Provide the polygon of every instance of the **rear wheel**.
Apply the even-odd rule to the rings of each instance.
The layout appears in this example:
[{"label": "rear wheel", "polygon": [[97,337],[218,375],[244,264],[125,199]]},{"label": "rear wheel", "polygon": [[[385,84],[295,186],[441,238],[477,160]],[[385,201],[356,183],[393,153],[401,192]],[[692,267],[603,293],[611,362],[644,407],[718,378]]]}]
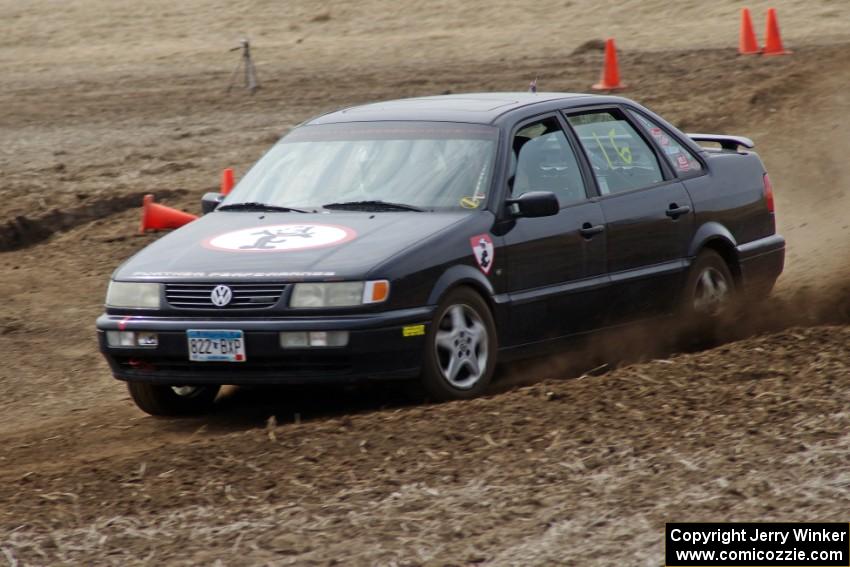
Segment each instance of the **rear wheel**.
[{"label": "rear wheel", "polygon": [[207,412],[212,408],[220,387],[216,385],[186,386],[175,386],[137,382],[128,382],[127,384],[130,395],[138,407],[149,414],[157,416],[174,416],[195,415]]},{"label": "rear wheel", "polygon": [[692,265],[685,290],[682,310],[685,320],[687,334],[692,338],[715,339],[726,334],[723,327],[731,322],[736,294],[735,282],[729,267],[724,259],[714,250],[707,249],[700,252]]},{"label": "rear wheel", "polygon": [[487,304],[478,294],[467,288],[460,288],[449,293],[439,306],[426,340],[425,357],[422,378],[422,383],[428,394],[436,400],[468,399],[479,395],[485,391],[494,373],[497,350],[496,330],[494,320]]}]

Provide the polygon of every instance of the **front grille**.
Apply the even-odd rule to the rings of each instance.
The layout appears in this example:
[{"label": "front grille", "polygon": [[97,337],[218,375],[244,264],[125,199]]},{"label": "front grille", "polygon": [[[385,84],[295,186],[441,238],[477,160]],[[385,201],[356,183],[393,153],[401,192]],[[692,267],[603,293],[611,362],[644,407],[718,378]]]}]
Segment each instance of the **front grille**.
[{"label": "front grille", "polygon": [[260,309],[272,307],[277,304],[289,284],[283,283],[256,283],[242,283],[224,284],[232,290],[232,299],[226,306],[220,307],[213,304],[211,297],[212,290],[221,284],[210,283],[174,283],[166,284],[165,289],[166,298],[170,306],[179,309],[207,309],[216,310],[239,309]]}]

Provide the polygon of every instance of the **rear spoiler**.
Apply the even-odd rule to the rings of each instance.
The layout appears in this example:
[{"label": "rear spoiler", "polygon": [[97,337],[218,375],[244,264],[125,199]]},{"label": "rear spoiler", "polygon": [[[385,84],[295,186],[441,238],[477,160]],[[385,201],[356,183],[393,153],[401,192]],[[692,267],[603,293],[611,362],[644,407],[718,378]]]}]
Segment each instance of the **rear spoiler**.
[{"label": "rear spoiler", "polygon": [[687,136],[691,139],[698,142],[701,141],[718,143],[723,150],[728,150],[737,151],[738,147],[743,147],[749,149],[754,148],[755,144],[751,139],[745,137],[724,135],[708,134],[688,133]]}]

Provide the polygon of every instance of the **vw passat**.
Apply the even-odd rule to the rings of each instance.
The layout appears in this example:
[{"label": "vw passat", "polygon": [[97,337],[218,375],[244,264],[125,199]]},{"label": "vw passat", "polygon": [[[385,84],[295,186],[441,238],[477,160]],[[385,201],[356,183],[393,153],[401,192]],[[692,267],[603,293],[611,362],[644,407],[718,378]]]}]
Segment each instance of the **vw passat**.
[{"label": "vw passat", "polygon": [[[125,380],[138,407],[152,414],[174,415],[205,410],[224,384],[326,383],[367,379],[417,379],[433,399],[469,398],[485,391],[498,360],[539,351],[570,337],[662,314],[715,317],[736,293],[768,294],[784,265],[784,239],[775,233],[772,186],[749,139],[729,136],[685,134],[640,105],[623,98],[591,95],[511,93],[444,96],[370,104],[324,115],[295,128],[258,161],[229,195],[205,194],[202,204],[205,215],[147,247],[115,270],[106,298],[106,311],[97,321],[100,346],[116,378]],[[704,149],[697,141],[714,143],[717,149]]]}]

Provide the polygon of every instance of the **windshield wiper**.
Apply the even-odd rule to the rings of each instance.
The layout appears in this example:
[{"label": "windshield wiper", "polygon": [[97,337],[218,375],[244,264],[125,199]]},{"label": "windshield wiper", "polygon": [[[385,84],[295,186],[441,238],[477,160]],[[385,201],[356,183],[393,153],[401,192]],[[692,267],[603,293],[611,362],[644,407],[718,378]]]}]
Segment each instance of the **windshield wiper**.
[{"label": "windshield wiper", "polygon": [[229,210],[263,211],[291,212],[306,213],[310,211],[302,209],[275,205],[257,202],[242,202],[240,203],[231,203],[219,206],[216,210],[220,211]]},{"label": "windshield wiper", "polygon": [[360,210],[381,212],[386,211],[407,211],[424,212],[424,209],[411,205],[400,203],[389,202],[380,200],[364,200],[362,201],[355,201],[331,203],[322,205],[324,209]]}]

